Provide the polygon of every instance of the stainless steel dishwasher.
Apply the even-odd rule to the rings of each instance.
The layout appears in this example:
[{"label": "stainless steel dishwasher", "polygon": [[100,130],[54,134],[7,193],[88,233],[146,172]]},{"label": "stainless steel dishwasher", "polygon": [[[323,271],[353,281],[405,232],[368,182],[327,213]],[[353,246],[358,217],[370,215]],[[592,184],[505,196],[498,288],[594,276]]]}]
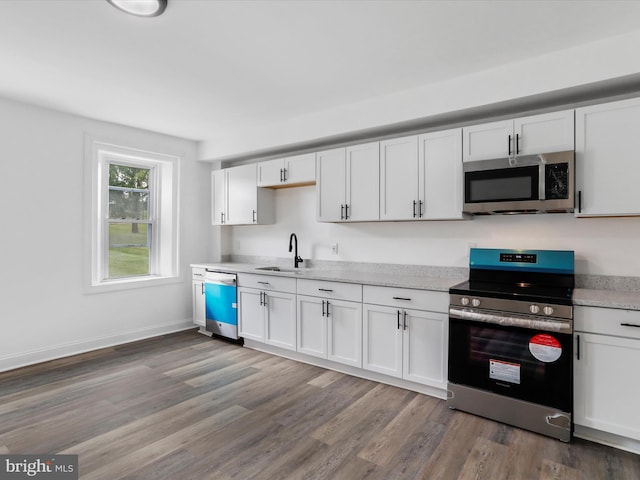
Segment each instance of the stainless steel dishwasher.
[{"label": "stainless steel dishwasher", "polygon": [[237,278],[236,274],[214,271],[207,269],[205,273],[205,294],[206,330],[213,334],[225,337],[234,340],[238,340],[237,310]]}]

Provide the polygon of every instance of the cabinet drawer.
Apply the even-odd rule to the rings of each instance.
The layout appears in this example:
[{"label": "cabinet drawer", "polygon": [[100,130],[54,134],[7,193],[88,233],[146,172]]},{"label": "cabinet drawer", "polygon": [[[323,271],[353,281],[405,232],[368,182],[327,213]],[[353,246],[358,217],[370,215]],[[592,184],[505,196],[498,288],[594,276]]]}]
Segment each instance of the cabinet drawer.
[{"label": "cabinet drawer", "polygon": [[304,279],[298,279],[297,289],[298,294],[340,300],[362,302],[362,285],[338,282],[320,281]]},{"label": "cabinet drawer", "polygon": [[365,285],[363,288],[363,302],[367,304],[383,305],[401,308],[407,308],[447,313],[449,301],[448,293],[444,292],[424,290],[373,286]]},{"label": "cabinet drawer", "polygon": [[577,331],[631,338],[640,339],[640,311],[605,308],[576,306],[574,310],[574,330]]},{"label": "cabinet drawer", "polygon": [[277,291],[291,293],[296,293],[296,279],[271,275],[251,274],[240,273],[238,276],[238,286],[271,291]]},{"label": "cabinet drawer", "polygon": [[192,279],[195,280],[204,280],[206,270],[205,267],[192,267]]}]

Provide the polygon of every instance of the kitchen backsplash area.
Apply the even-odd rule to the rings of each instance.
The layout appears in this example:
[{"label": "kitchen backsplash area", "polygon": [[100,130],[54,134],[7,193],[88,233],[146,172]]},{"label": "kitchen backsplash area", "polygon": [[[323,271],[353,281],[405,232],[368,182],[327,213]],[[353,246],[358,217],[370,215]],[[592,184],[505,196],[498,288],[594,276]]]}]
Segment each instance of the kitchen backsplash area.
[{"label": "kitchen backsplash area", "polygon": [[[221,242],[221,260],[264,260],[294,262],[288,251],[288,237],[294,231],[298,236],[300,257],[311,262],[317,267],[343,261],[359,268],[407,269],[408,275],[425,267],[432,274],[460,271],[468,266],[468,252],[470,247],[575,250],[578,287],[640,291],[640,259],[634,253],[640,251],[640,217],[606,218],[575,218],[573,214],[548,214],[484,216],[458,221],[331,223],[316,222],[316,194],[314,186],[275,190],[275,223],[270,225],[228,226],[220,228]],[[368,264],[383,264],[383,267],[365,266]],[[332,251],[337,244],[337,254]]]}]

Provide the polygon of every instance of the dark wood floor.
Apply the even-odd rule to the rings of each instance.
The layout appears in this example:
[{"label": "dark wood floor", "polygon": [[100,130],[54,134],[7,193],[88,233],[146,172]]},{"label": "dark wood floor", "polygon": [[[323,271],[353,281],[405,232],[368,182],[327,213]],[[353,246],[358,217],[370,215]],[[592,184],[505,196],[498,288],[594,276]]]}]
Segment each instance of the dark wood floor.
[{"label": "dark wood floor", "polygon": [[81,478],[106,480],[127,479],[385,479],[640,479],[640,456],[577,439],[568,444],[446,408],[442,400],[230,345],[189,331],[93,352],[0,374],[0,453],[78,453]]}]

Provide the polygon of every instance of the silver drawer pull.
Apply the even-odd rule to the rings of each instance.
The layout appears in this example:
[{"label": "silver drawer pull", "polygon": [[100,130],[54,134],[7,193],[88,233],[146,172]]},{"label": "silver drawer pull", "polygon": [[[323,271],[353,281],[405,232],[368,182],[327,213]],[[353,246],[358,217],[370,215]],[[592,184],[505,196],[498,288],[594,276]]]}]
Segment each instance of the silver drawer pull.
[{"label": "silver drawer pull", "polygon": [[411,298],[401,297],[394,297],[396,296],[392,297],[395,301],[396,300],[411,301]]},{"label": "silver drawer pull", "polygon": [[622,323],[619,325],[623,326],[632,327],[640,328],[640,325],[636,324],[626,323]]},{"label": "silver drawer pull", "polygon": [[333,290],[332,289],[328,289],[320,288],[317,290],[325,292],[333,292]]},{"label": "silver drawer pull", "polygon": [[264,285],[269,285],[269,282],[261,281],[257,281],[257,283]]}]

